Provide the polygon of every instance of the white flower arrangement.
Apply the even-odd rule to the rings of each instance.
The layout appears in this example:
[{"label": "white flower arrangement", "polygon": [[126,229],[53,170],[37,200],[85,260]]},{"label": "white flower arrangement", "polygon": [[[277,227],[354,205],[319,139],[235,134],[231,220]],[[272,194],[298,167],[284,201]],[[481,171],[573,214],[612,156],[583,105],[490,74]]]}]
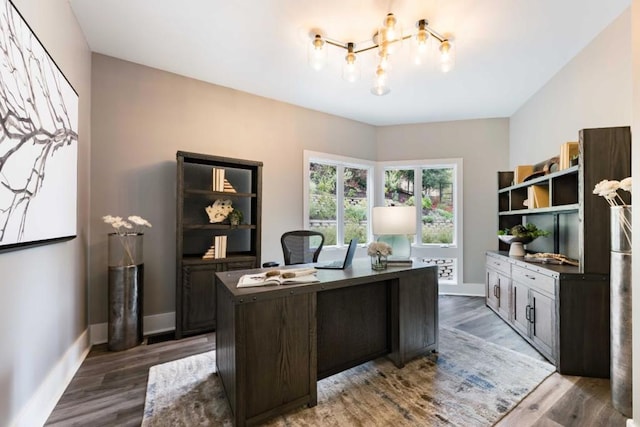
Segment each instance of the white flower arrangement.
[{"label": "white flower arrangement", "polygon": [[105,215],[103,219],[105,223],[109,224],[116,230],[115,233],[123,235],[128,234],[135,234],[142,233],[143,228],[147,227],[151,228],[152,226],[147,220],[139,216],[133,215],[128,217],[128,222],[119,216]]},{"label": "white flower arrangement", "polygon": [[620,190],[631,192],[632,188],[632,177],[628,177],[620,181],[614,180],[601,180],[594,188],[593,193],[603,197],[612,206],[621,206],[626,205],[624,201],[617,192]]},{"label": "white flower arrangement", "polygon": [[124,250],[122,265],[132,265],[134,262],[133,248],[131,247],[134,245],[133,241],[127,237],[142,234],[145,227],[151,228],[153,226],[147,220],[139,216],[134,215],[130,216],[125,220],[119,216],[106,215],[102,217],[104,222],[111,225],[115,230],[114,234],[118,236]]},{"label": "white flower arrangement", "polygon": [[[632,189],[632,177],[627,177],[620,181],[614,180],[602,180],[594,187],[593,194],[596,194],[602,197],[608,202],[611,207],[622,206],[627,206],[626,202],[621,197],[618,193],[618,190],[626,191],[631,193]],[[622,211],[620,211],[620,221],[622,228],[622,230],[629,245],[631,248],[631,225],[628,219]]]},{"label": "white flower arrangement", "polygon": [[392,249],[390,245],[384,242],[373,242],[369,244],[367,252],[369,256],[387,256],[392,254]]}]

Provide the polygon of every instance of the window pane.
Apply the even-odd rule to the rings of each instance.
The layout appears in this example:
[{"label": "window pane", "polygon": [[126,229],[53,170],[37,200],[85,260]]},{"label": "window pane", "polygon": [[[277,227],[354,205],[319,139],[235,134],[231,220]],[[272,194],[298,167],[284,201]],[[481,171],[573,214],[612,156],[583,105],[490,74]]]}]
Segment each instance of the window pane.
[{"label": "window pane", "polygon": [[453,178],[454,168],[427,168],[422,170],[422,243],[449,244],[454,244],[454,215]]},{"label": "window pane", "polygon": [[394,169],[385,171],[385,206],[414,206],[414,171],[411,169]]},{"label": "window pane", "polygon": [[338,242],[336,238],[337,212],[336,180],[337,176],[336,167],[318,163],[310,163],[309,178],[309,207],[309,219],[310,229],[323,233],[325,237],[325,245],[334,245]]},{"label": "window pane", "polygon": [[367,170],[355,168],[345,167],[343,180],[344,184],[344,223],[345,227],[344,234],[344,243],[347,244],[353,238],[357,238],[360,243],[365,243],[367,240],[367,215],[368,211],[367,194]]}]

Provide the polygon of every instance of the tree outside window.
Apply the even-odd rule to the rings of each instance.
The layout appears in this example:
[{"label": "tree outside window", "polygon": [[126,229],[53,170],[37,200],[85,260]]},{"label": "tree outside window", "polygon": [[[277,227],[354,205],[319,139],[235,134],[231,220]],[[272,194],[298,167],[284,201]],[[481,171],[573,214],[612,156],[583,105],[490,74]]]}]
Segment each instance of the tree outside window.
[{"label": "tree outside window", "polygon": [[[385,169],[385,206],[415,206],[419,204],[422,208],[417,210],[421,214],[420,231],[422,244],[446,244],[450,245],[455,243],[454,204],[454,169],[450,167],[419,167],[415,168],[395,169]],[[416,173],[422,178],[416,187],[415,177]]]},{"label": "tree outside window", "polygon": [[369,201],[368,185],[369,169],[346,165],[339,162],[328,162],[310,161],[309,166],[309,198],[308,203],[309,229],[321,232],[325,237],[325,245],[336,245],[339,239],[343,244],[347,244],[352,238],[357,238],[360,243],[367,242],[368,231]]}]

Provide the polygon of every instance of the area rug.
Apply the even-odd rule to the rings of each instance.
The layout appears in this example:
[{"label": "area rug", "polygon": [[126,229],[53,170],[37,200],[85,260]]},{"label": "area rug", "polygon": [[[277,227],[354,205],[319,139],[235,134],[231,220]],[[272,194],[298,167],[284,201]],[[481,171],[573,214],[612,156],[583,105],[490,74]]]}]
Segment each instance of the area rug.
[{"label": "area rug", "polygon": [[[548,376],[555,371],[552,365],[485,341],[456,329],[440,328],[438,359],[424,357],[410,362],[402,369],[397,369],[387,358],[380,358],[319,381],[318,386],[318,405],[312,408],[304,407],[268,421],[267,426],[463,426],[490,426],[501,418]],[[232,426],[231,412],[219,379],[215,372],[215,351],[151,367],[149,375],[142,426]]]}]

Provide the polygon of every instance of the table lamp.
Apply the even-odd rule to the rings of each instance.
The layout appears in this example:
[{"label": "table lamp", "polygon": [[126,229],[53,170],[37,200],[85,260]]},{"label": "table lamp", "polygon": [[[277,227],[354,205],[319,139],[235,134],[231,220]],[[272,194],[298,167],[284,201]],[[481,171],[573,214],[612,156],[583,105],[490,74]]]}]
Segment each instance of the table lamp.
[{"label": "table lamp", "polygon": [[414,206],[392,206],[388,207],[374,207],[372,214],[372,230],[373,234],[378,236],[378,241],[388,243],[392,249],[392,256],[389,257],[390,260],[400,260],[409,259],[411,252],[411,238],[407,235],[415,235],[416,231],[416,210]]}]

